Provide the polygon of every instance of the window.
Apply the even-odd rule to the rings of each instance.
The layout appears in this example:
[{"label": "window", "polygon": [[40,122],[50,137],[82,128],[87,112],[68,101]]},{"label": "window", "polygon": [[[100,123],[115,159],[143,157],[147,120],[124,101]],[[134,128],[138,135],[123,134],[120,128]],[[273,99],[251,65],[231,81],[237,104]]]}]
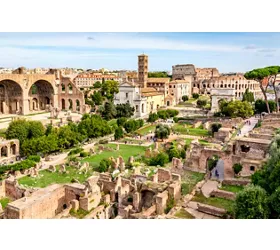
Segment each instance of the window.
[{"label": "window", "polygon": [[255,171],[255,166],[250,166],[250,171]]},{"label": "window", "polygon": [[128,98],[128,93],[126,93],[126,98]]}]

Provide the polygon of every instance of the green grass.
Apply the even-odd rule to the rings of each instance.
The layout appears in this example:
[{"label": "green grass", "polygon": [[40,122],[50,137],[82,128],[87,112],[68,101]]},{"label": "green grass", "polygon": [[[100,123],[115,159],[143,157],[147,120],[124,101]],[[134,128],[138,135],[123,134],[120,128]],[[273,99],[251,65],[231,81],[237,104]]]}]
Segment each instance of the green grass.
[{"label": "green grass", "polygon": [[184,175],[182,177],[182,185],[181,183],[182,189],[182,194],[185,195],[189,194],[193,189],[196,184],[204,178],[205,174],[203,173],[189,171],[185,171]]},{"label": "green grass", "polygon": [[231,192],[237,193],[243,190],[245,188],[242,186],[228,185],[224,185],[219,189]]},{"label": "green grass", "polygon": [[31,187],[38,187],[43,188],[48,186],[52,184],[63,184],[70,183],[73,178],[77,179],[80,183],[84,183],[86,179],[90,177],[93,173],[93,170],[88,171],[87,174],[81,173],[80,175],[78,169],[69,166],[65,169],[70,172],[68,173],[59,173],[58,171],[53,173],[47,170],[43,170],[39,172],[40,176],[36,177],[31,177],[27,176],[23,177],[18,180],[19,184]]},{"label": "green grass", "polygon": [[108,124],[108,125],[112,126],[117,125],[117,119],[113,119],[109,121]]},{"label": "green grass", "polygon": [[197,101],[197,99],[192,98],[188,98],[190,99],[185,102],[187,104],[191,104]]},{"label": "green grass", "polygon": [[[127,161],[130,156],[138,156],[139,154],[143,155],[147,147],[142,146],[128,145],[124,145],[120,144],[120,150],[116,151],[104,151],[100,154],[94,155],[83,159],[82,162],[89,162],[93,167],[97,167],[102,159],[106,158],[107,159],[110,157],[115,157],[122,156],[125,161]],[[116,144],[107,144],[103,145],[106,147],[110,147],[111,148],[116,149]]]},{"label": "green grass", "polygon": [[192,201],[194,201],[202,203],[208,205],[214,206],[219,208],[223,208],[228,211],[231,212],[233,211],[234,201],[221,198],[215,197],[211,197],[207,198],[202,194],[197,194],[193,197]]},{"label": "green grass", "polygon": [[1,204],[3,209],[5,209],[5,208],[8,204],[10,202],[9,198],[4,198],[0,199],[0,204]]},{"label": "green grass", "polygon": [[200,139],[198,140],[201,145],[209,145],[210,143],[209,142],[205,140]]},{"label": "green grass", "polygon": [[91,212],[92,211],[88,211],[81,209],[77,209],[79,210],[75,211],[72,209],[70,211],[70,215],[76,218],[81,219],[83,218]]},{"label": "green grass", "polygon": [[6,138],[6,129],[0,129],[0,137]]},{"label": "green grass", "polygon": [[155,130],[156,125],[151,125],[144,128],[141,128],[136,131],[138,133],[141,135],[145,135],[149,133],[150,131],[154,132]]},{"label": "green grass", "polygon": [[188,126],[186,126],[186,127],[179,124],[175,124],[173,127],[174,131],[179,133],[181,134],[197,136],[208,136],[210,135],[208,130],[197,128],[192,128]]},{"label": "green grass", "polygon": [[196,218],[184,209],[183,208],[181,209],[175,213],[175,217],[177,217],[181,219],[192,219]]}]

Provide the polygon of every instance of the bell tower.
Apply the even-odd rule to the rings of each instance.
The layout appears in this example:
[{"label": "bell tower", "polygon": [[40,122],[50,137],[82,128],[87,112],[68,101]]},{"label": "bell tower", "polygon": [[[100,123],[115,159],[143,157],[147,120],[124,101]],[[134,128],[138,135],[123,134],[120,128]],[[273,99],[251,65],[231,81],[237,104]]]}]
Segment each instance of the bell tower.
[{"label": "bell tower", "polygon": [[145,88],[147,87],[148,71],[148,56],[144,54],[138,56],[138,81],[141,88]]}]

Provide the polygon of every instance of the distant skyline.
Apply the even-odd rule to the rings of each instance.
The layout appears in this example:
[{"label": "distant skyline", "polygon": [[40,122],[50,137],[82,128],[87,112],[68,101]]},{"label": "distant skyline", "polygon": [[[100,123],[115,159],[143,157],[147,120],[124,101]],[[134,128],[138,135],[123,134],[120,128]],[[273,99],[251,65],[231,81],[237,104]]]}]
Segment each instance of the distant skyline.
[{"label": "distant skyline", "polygon": [[111,70],[119,70],[123,69],[132,70],[137,70],[137,55],[144,53],[149,56],[149,71],[172,71],[172,65],[181,64],[194,64],[197,68],[208,67],[216,67],[221,73],[232,72],[244,72],[255,68],[280,64],[280,33],[208,33],[188,33],[139,33],[101,33],[89,32],[87,33],[0,33],[0,67],[10,67],[14,68],[22,66],[29,68],[43,67],[58,68],[66,67],[75,68],[94,69],[107,68]]}]

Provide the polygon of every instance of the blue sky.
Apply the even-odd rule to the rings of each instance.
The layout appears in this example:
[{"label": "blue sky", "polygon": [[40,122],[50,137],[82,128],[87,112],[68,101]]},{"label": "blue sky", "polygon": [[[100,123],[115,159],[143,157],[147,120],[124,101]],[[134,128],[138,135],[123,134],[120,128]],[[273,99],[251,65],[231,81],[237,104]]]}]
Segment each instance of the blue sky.
[{"label": "blue sky", "polygon": [[280,64],[280,33],[176,33],[115,33],[0,33],[0,67],[15,67],[24,66],[28,68],[41,67],[70,67],[99,69],[100,68],[137,70],[137,55],[143,53],[148,54],[149,58],[149,71],[164,70],[172,71],[172,65],[179,64],[193,64],[197,67],[217,67],[220,72],[244,72],[254,68]]}]

